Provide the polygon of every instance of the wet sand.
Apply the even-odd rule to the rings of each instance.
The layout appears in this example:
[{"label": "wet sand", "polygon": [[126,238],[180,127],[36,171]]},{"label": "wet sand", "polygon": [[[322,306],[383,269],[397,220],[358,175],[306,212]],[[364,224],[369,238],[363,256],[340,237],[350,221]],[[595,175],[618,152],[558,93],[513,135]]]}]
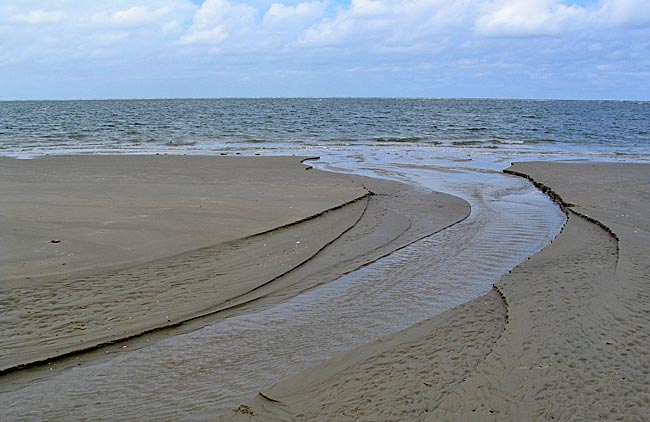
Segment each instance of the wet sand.
[{"label": "wet sand", "polygon": [[563,206],[569,217],[560,235],[545,249],[517,267],[488,294],[403,331],[338,356],[322,365],[299,373],[267,389],[223,418],[229,420],[431,420],[488,420],[645,420],[650,412],[650,289],[650,263],[646,257],[650,248],[650,166],[642,164],[528,163],[512,165],[509,172],[531,179]]},{"label": "wet sand", "polygon": [[470,208],[465,201],[448,195],[424,191],[398,183],[317,171],[301,163],[301,157],[267,157],[69,156],[30,160],[0,159],[0,189],[2,193],[0,228],[0,302],[3,311],[0,368],[5,374],[32,365],[197,319],[239,311],[253,304],[278,302],[352,270],[467,217]]}]

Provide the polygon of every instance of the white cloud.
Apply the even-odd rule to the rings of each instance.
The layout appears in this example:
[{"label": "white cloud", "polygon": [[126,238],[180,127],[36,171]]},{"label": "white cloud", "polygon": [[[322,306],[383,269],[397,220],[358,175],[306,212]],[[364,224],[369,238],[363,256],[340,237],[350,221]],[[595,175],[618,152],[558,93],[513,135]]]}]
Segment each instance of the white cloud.
[{"label": "white cloud", "polygon": [[169,38],[178,33],[171,30],[170,22],[177,22],[177,27],[190,20],[197,8],[190,0],[168,0],[163,3],[156,0],[116,0],[109,2],[82,2],[71,0],[60,0],[55,2],[44,0],[35,0],[28,2],[17,0],[3,0],[0,6],[0,35],[5,51],[0,64],[14,64],[29,61],[43,63],[64,62],[107,57],[130,60],[144,51],[150,56],[170,47],[175,40]]},{"label": "white cloud", "polygon": [[375,0],[352,0],[348,9],[341,9],[334,18],[321,21],[307,30],[301,39],[301,43],[306,46],[328,46],[364,44],[373,49],[395,46],[406,48],[410,46],[419,46],[430,43],[439,43],[439,34],[448,34],[460,29],[467,20],[471,4],[470,0],[447,1],[441,0],[403,0],[397,1]]},{"label": "white cloud", "polygon": [[300,3],[295,6],[287,6],[280,3],[273,3],[269,9],[265,14],[263,18],[263,25],[293,25],[300,24],[307,25],[312,23],[317,19],[323,16],[326,6],[324,2],[305,2]]},{"label": "white cloud", "polygon": [[278,3],[273,3],[263,16],[260,24],[256,29],[256,35],[257,41],[255,45],[259,49],[277,53],[285,53],[290,51],[296,46],[297,42],[306,29],[319,21],[323,18],[326,8],[326,3],[318,1],[297,3],[295,6],[289,6]]},{"label": "white cloud", "polygon": [[224,41],[229,37],[228,31],[224,25],[215,23],[208,28],[204,29],[195,28],[191,31],[181,37],[180,44],[207,44],[214,45],[219,44]]},{"label": "white cloud", "polygon": [[646,25],[650,24],[650,5],[647,0],[603,0],[594,12],[595,20],[599,23],[611,26],[629,26]]},{"label": "white cloud", "polygon": [[13,15],[11,20],[17,23],[22,23],[32,25],[51,24],[61,22],[65,16],[63,12],[59,11],[51,11],[38,9],[36,10],[31,10],[24,13],[20,13]]},{"label": "white cloud", "polygon": [[93,14],[91,19],[94,24],[113,26],[140,26],[150,24],[159,21],[159,19],[172,11],[169,7],[158,8],[142,6],[133,6],[122,9],[103,11]]},{"label": "white cloud", "polygon": [[198,11],[195,13],[192,24],[186,34],[182,36],[179,42],[182,44],[200,44],[217,45],[230,38],[240,38],[248,35],[254,24],[257,15],[257,11],[254,7],[243,4],[237,4],[224,0],[205,0]]},{"label": "white cloud", "polygon": [[263,53],[268,55],[320,51],[325,47],[332,51],[365,52],[369,54],[420,53],[435,54],[446,49],[472,45],[477,40],[493,37],[561,36],[568,33],[592,33],[601,30],[636,28],[650,25],[650,11],[646,0],[603,0],[588,7],[575,6],[568,0],[352,0],[347,4],[333,0],[311,1],[287,0],[206,0],[199,6],[188,0],[116,0],[109,2],[81,2],[73,0],[46,1],[3,0],[0,6],[0,34],[5,44],[20,53],[2,55],[17,60],[34,57],[66,60],[67,56],[80,57],[95,50],[93,45],[114,45],[116,56],[146,46],[149,51],[167,50],[168,54],[188,46],[184,54],[200,54],[218,49],[223,54],[244,54]]},{"label": "white cloud", "polygon": [[151,20],[155,19],[155,14],[160,13],[157,11],[153,12],[149,10],[145,7],[139,6],[135,6],[127,9],[119,10],[114,13],[112,17],[115,23],[120,24],[135,25],[139,25],[144,24]]},{"label": "white cloud", "polygon": [[[634,63],[650,66],[647,45],[650,34],[650,8],[645,0],[599,0],[580,7],[572,0],[344,0],[205,0],[200,6],[189,0],[119,0],[86,2],[77,0],[0,0],[0,65],[34,65],[38,72],[47,73],[50,65],[74,73],[81,69],[129,69],[132,73],[148,67],[157,74],[180,75],[229,73],[234,75],[309,74],[324,72],[352,75],[410,72],[425,74],[423,63],[435,63],[437,72],[450,71],[439,78],[456,78],[456,73],[473,72],[486,78],[509,71],[511,76],[549,72],[571,75],[602,64],[626,62],[631,71]],[[609,72],[611,68],[603,67],[599,72]],[[554,67],[555,62],[566,65]]]},{"label": "white cloud", "polygon": [[481,13],[477,18],[475,24],[475,30],[477,34],[491,36],[520,36],[554,34],[567,30],[578,29],[578,26],[582,26],[586,16],[586,9],[574,5],[568,6],[557,0],[498,0],[485,5],[481,9]]},{"label": "white cloud", "polygon": [[264,54],[272,56],[290,51],[305,30],[323,18],[327,5],[325,1],[299,2],[293,5],[273,3],[266,8],[256,8],[246,4],[239,4],[231,0],[206,0],[195,15],[191,27],[179,38],[179,44],[205,48],[208,52],[224,54]]},{"label": "white cloud", "polygon": [[87,16],[80,15],[79,20],[80,23],[87,23],[98,29],[106,27],[125,27],[140,28],[152,25],[159,27],[164,19],[178,11],[168,7],[158,7],[154,2],[149,5],[143,4],[135,6],[126,5],[122,8],[102,8]]},{"label": "white cloud", "polygon": [[647,0],[602,0],[598,3],[588,7],[583,7],[557,0],[494,0],[480,5],[474,27],[475,33],[479,36],[520,36],[553,35],[575,32],[650,25],[650,8]]},{"label": "white cloud", "polygon": [[169,34],[178,33],[181,29],[181,25],[179,21],[175,20],[172,20],[167,22],[162,26],[162,30],[165,34]]},{"label": "white cloud", "polygon": [[364,17],[362,16],[370,17],[374,17],[379,16],[386,15],[391,13],[391,8],[389,3],[385,1],[379,0],[352,0],[350,6],[349,13],[354,16]]}]

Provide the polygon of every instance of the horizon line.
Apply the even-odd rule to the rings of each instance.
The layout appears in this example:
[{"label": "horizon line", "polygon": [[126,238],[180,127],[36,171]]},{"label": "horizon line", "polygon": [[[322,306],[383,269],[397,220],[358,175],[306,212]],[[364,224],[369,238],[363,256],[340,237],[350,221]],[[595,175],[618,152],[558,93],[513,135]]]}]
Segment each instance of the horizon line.
[{"label": "horizon line", "polygon": [[49,98],[27,99],[0,99],[0,102],[79,102],[86,101],[90,102],[95,101],[165,101],[182,100],[189,101],[194,100],[198,101],[211,100],[279,100],[283,99],[290,100],[328,100],[332,99],[345,100],[361,100],[365,99],[386,100],[493,100],[516,101],[567,101],[600,102],[604,101],[615,102],[650,102],[650,99],[628,99],[588,98],[543,98],[521,97],[448,97],[406,96],[225,96],[221,97],[132,97],[122,98],[116,97],[94,98]]}]

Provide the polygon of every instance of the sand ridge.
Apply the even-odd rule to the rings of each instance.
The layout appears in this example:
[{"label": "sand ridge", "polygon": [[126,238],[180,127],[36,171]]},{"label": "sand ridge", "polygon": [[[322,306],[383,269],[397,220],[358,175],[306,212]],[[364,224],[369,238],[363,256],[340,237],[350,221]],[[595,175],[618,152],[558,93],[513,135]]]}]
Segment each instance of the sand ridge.
[{"label": "sand ridge", "polygon": [[[509,169],[545,186],[545,190],[568,210],[570,215],[560,235],[549,246],[514,269],[491,293],[390,337],[335,357],[332,361],[276,384],[244,407],[224,416],[224,420],[431,420],[513,421],[528,420],[646,420],[650,410],[650,300],[648,287],[650,266],[646,256],[650,246],[650,166],[639,164],[522,163]],[[412,382],[422,376],[422,383]]]},{"label": "sand ridge", "polygon": [[445,312],[431,319],[367,345],[338,355],[323,365],[304,371],[260,392],[255,399],[219,419],[226,421],[264,420],[271,421],[335,420],[340,421],[385,420],[422,420],[452,391],[469,377],[472,371],[492,350],[504,329],[506,321],[506,309],[501,298],[494,290],[482,297]]},{"label": "sand ridge", "polygon": [[[8,223],[0,228],[5,232],[25,228],[41,241],[26,240],[26,246],[16,245],[12,237],[4,237],[3,248],[12,251],[4,256],[3,268],[10,268],[3,275],[0,292],[3,314],[2,370],[7,371],[179,323],[229,305],[227,301],[249,292],[300,265],[355,224],[365,211],[369,194],[366,189],[343,178],[313,171],[305,172],[298,159],[257,160],[254,168],[242,160],[206,160],[201,157],[58,157],[32,161],[6,160],[4,171],[12,174],[3,183],[3,212]],[[33,248],[35,243],[48,243],[47,237],[56,231],[58,240],[49,242],[51,249],[67,248],[64,254],[52,257]],[[193,224],[205,233],[176,241],[178,231]],[[105,207],[112,208],[108,212],[123,228],[113,229],[101,221]],[[212,197],[228,196],[227,205],[208,205],[204,195]],[[121,253],[110,253],[125,244],[130,259],[119,263]],[[156,218],[132,218],[143,210],[149,214],[160,213]],[[259,195],[273,195],[262,205],[254,205]],[[264,184],[265,179],[274,175],[278,185]],[[59,259],[67,260],[64,273],[57,264]],[[98,227],[110,233],[105,238],[98,235]],[[167,182],[169,173],[175,174],[176,183]],[[192,214],[197,205],[203,208],[198,216]],[[18,271],[12,271],[18,262],[24,263]],[[164,244],[150,249],[151,243]],[[232,179],[234,173],[242,173],[237,179]],[[118,179],[107,184],[106,179]]]},{"label": "sand ridge", "polygon": [[[208,213],[171,226],[172,235],[178,227],[195,224],[206,229],[207,236],[197,236],[194,244],[177,243],[178,253],[149,260],[148,250],[128,263],[87,270],[87,258],[67,273],[52,271],[45,275],[14,277],[3,280],[0,292],[5,313],[2,329],[5,339],[2,355],[5,372],[119,341],[161,328],[169,328],[206,315],[217,319],[249,308],[279,301],[353,270],[429,234],[465,218],[469,213],[469,205],[459,198],[413,188],[400,183],[321,172],[301,165],[302,158],[288,157],[263,158],[179,157],[60,157],[27,163],[26,175],[38,179],[45,172],[56,175],[55,180],[48,182],[49,202],[66,201],[66,195],[55,196],[56,189],[66,194],[69,168],[83,175],[83,187],[72,183],[78,197],[87,201],[85,189],[97,189],[97,177],[125,179],[131,192],[143,192],[146,200],[160,201],[161,189],[169,196],[165,205],[172,208],[171,217],[154,222],[161,233],[196,201],[202,205],[206,190],[217,196],[226,189],[229,196],[225,210],[218,204]],[[194,200],[189,192],[179,204],[173,195],[178,185],[161,188],[157,181],[170,170],[187,183],[198,184]],[[30,206],[30,199],[43,200],[43,192],[36,191],[26,198],[12,183],[19,185],[23,181],[16,175],[5,184],[16,192],[15,206]],[[132,195],[121,217],[130,217],[134,208],[143,207]],[[80,211],[75,210],[65,228],[76,229]],[[120,182],[109,186],[118,203],[122,200]],[[233,214],[232,209],[243,203],[250,214]],[[265,192],[261,207],[249,206],[261,192]],[[88,229],[77,236],[64,236],[64,242],[88,236]],[[115,234],[116,238],[128,242],[132,240],[129,232]],[[95,254],[100,265],[106,249],[100,245]],[[207,246],[200,244],[207,238],[224,240]],[[24,163],[10,160],[7,171]],[[204,225],[218,223],[224,211],[224,224],[208,227]],[[439,211],[428,219],[431,205]],[[147,196],[152,183],[156,191]],[[185,329],[192,330],[193,324],[184,324]],[[169,252],[164,247],[156,253]]]}]

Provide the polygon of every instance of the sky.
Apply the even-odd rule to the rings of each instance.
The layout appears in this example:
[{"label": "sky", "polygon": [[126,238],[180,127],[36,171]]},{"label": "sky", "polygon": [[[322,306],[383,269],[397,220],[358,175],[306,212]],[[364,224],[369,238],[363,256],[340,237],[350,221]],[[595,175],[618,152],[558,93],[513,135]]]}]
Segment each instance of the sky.
[{"label": "sky", "polygon": [[650,100],[650,1],[646,0],[249,0],[122,0],[100,1],[70,0],[1,0],[0,5],[0,100],[53,99],[253,97],[381,97],[595,99]]}]

